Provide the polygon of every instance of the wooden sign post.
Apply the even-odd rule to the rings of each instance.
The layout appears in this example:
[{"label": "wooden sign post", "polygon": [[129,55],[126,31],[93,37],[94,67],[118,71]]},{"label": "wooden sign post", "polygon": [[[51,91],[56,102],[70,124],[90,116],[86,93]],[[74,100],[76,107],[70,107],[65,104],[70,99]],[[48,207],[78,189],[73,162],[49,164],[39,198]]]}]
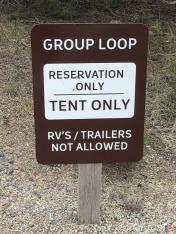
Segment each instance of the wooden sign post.
[{"label": "wooden sign post", "polygon": [[148,39],[148,30],[143,24],[41,24],[34,27],[31,34],[32,42],[32,56],[35,124],[36,140],[36,151],[37,161],[42,164],[57,164],[64,163],[79,164],[79,223],[94,223],[99,221],[100,217],[100,200],[102,163],[128,162],[137,161],[142,158],[143,148],[146,72]]},{"label": "wooden sign post", "polygon": [[79,164],[78,169],[78,180],[79,189],[78,220],[80,224],[88,224],[99,223],[100,221],[100,205],[101,185],[102,169],[102,165],[103,164],[100,163],[96,164]]}]

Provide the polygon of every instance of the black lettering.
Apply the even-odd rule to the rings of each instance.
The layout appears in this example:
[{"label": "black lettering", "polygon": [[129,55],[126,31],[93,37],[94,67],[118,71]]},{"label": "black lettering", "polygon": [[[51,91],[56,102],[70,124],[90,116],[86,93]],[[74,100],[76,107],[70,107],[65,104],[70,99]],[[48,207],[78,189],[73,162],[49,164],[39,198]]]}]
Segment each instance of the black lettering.
[{"label": "black lettering", "polygon": [[77,102],[76,100],[74,104],[72,101],[68,101],[68,110],[71,111],[71,109],[77,110],[77,105],[78,107]]},{"label": "black lettering", "polygon": [[56,79],[55,75],[55,71],[49,71],[49,79],[53,78]]},{"label": "black lettering", "polygon": [[122,101],[124,105],[124,108],[126,111],[127,107],[128,104],[130,100],[129,98],[125,103],[125,100],[123,98]]},{"label": "black lettering", "polygon": [[64,78],[67,79],[69,78],[69,71],[64,71]]},{"label": "black lettering", "polygon": [[61,100],[63,101],[59,101],[59,110],[62,111],[66,111],[67,110],[66,107],[66,103],[65,105],[66,101],[67,100]]},{"label": "black lettering", "polygon": [[77,71],[73,70],[71,72],[71,77],[72,79],[76,79],[77,77],[76,72]]},{"label": "black lettering", "polygon": [[78,70],[78,76],[79,80],[80,78],[84,78],[84,72],[80,70]]},{"label": "black lettering", "polygon": [[83,84],[81,83],[77,83],[75,88],[77,89],[75,90],[82,90],[83,88]]},{"label": "black lettering", "polygon": [[101,102],[98,100],[94,100],[91,105],[93,110],[99,110],[101,107]]},{"label": "black lettering", "polygon": [[62,79],[62,71],[57,71],[57,79]]},{"label": "black lettering", "polygon": [[110,98],[109,102],[105,100],[103,102],[103,110],[106,110],[108,108],[110,111],[112,108],[112,100]]},{"label": "black lettering", "polygon": [[55,103],[56,105],[57,101],[50,101],[51,104],[52,102],[52,111],[55,111]]},{"label": "black lettering", "polygon": [[121,73],[118,69],[117,71],[117,78],[119,78],[119,75],[122,79],[124,76],[124,70],[121,70]]}]

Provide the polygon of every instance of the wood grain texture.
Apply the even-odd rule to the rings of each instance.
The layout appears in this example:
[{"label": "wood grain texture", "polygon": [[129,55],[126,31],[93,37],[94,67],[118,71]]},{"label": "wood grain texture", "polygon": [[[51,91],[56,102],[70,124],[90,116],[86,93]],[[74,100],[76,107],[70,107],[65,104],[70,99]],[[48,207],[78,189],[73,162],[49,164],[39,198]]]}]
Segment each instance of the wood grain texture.
[{"label": "wood grain texture", "polygon": [[79,194],[78,215],[78,220],[79,224],[88,224],[99,223],[100,219],[100,205],[101,185],[102,169],[102,165],[101,163],[97,163],[95,164],[79,164],[78,166],[78,170],[79,190]]}]

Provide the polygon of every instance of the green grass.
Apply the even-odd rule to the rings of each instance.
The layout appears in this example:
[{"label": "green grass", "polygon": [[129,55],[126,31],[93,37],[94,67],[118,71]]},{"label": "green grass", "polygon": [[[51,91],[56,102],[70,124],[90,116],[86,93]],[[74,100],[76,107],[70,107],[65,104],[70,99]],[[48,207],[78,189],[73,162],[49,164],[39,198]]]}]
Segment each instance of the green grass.
[{"label": "green grass", "polygon": [[150,139],[150,135],[148,133],[144,133],[144,144],[148,144]]}]

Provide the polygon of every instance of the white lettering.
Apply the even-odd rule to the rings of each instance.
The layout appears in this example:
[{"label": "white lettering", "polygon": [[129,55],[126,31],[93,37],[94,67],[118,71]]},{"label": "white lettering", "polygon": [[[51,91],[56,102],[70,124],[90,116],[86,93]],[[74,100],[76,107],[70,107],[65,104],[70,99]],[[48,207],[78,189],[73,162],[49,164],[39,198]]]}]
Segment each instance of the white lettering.
[{"label": "white lettering", "polygon": [[50,39],[46,39],[45,41],[44,39],[43,46],[45,50],[51,50],[52,49],[52,45],[51,41],[53,40]]},{"label": "white lettering", "polygon": [[129,38],[129,49],[133,48],[131,47],[134,46],[138,43],[137,42],[136,38]]}]

